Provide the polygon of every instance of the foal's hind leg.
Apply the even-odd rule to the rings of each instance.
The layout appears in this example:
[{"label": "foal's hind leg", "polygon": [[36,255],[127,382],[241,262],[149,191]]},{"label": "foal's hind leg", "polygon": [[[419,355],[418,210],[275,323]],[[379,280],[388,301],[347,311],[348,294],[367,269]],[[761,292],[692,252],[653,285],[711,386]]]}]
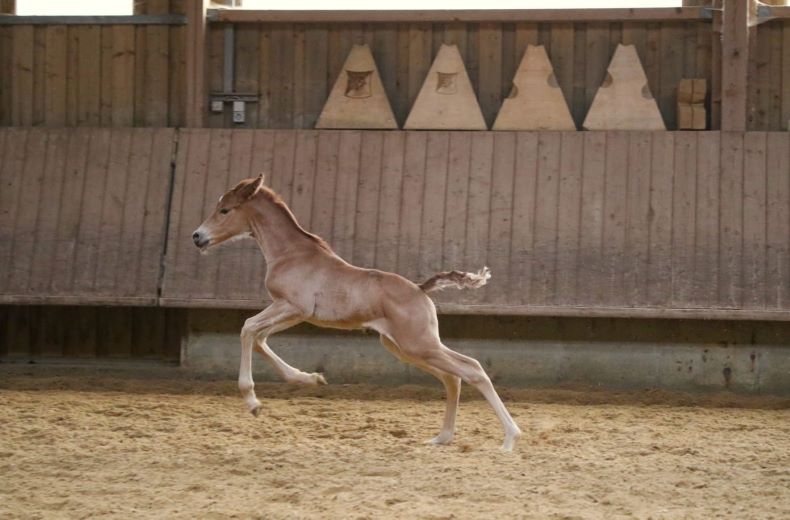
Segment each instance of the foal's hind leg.
[{"label": "foal's hind leg", "polygon": [[397,358],[403,362],[412,364],[438,378],[444,385],[446,392],[446,406],[443,423],[440,433],[436,437],[426,442],[430,444],[441,445],[448,444],[453,440],[460,393],[461,381],[459,377],[442,371],[408,357],[403,354],[397,344],[384,335],[380,335],[381,343]]},{"label": "foal's hind leg", "polygon": [[505,438],[501,449],[507,452],[512,451],[517,438],[521,435],[521,431],[512,418],[496,392],[489,378],[477,360],[451,350],[438,341],[419,353],[421,360],[436,369],[458,376],[464,381],[476,387],[484,396],[493,408],[505,431]]}]

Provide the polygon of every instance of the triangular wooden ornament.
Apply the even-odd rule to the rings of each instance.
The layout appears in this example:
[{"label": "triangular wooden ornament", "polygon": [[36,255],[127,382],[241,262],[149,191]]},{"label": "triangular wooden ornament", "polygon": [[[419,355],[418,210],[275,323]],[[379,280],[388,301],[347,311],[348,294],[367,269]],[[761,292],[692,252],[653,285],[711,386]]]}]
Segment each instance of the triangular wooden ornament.
[{"label": "triangular wooden ornament", "polygon": [[493,126],[493,130],[575,130],[576,127],[561,89],[558,84],[551,64],[543,46],[528,45],[514,77],[512,89],[509,97],[505,99]]},{"label": "triangular wooden ornament", "polygon": [[397,123],[390,105],[372,54],[367,44],[353,46],[349,53],[314,128],[351,129],[398,129]]},{"label": "triangular wooden ornament", "polygon": [[486,124],[457,46],[443,44],[440,49],[428,73],[404,126],[405,129],[486,130]]},{"label": "triangular wooden ornament", "polygon": [[640,62],[635,46],[619,44],[607,70],[606,76],[594,99],[583,125],[586,130],[665,130],[666,128],[656,102],[649,89],[647,78]]}]

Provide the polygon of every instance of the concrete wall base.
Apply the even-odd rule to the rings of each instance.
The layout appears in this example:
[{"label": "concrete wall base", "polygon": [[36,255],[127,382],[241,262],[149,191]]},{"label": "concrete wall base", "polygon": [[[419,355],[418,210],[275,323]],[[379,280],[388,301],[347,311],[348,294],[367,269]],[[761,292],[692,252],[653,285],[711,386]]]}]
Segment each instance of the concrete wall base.
[{"label": "concrete wall base", "polygon": [[[580,386],[618,389],[655,388],[686,391],[729,390],[746,393],[790,394],[790,324],[771,322],[736,322],[706,321],[444,316],[440,318],[443,339],[448,346],[478,359],[497,385],[517,387]],[[377,384],[434,383],[432,377],[398,361],[381,346],[374,333],[332,331],[301,326],[270,338],[270,346],[287,362],[302,370],[324,372],[330,383],[372,383]],[[236,378],[240,354],[238,331],[249,312],[190,310],[188,331],[183,345],[182,365],[192,370]],[[253,360],[255,377],[260,381],[276,381],[277,377],[263,359],[256,355]]]}]

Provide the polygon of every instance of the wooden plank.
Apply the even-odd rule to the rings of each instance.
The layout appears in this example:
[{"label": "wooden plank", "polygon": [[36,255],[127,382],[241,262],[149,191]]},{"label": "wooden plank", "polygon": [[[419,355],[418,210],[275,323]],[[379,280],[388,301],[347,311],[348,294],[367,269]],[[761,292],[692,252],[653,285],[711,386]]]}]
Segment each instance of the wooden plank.
[{"label": "wooden plank", "polygon": [[572,23],[559,23],[553,25],[551,29],[551,62],[557,82],[562,90],[566,103],[570,103],[573,98],[574,90],[574,65],[575,61],[574,28]]},{"label": "wooden plank", "polygon": [[466,228],[468,221],[467,205],[469,193],[471,150],[474,134],[469,132],[452,132],[449,136],[450,140],[448,154],[448,162],[444,219],[443,253],[442,264],[445,269],[474,269],[475,266],[466,266],[465,249]]},{"label": "wooden plank", "polygon": [[502,101],[501,83],[502,71],[502,32],[501,25],[488,23],[481,23],[478,31],[479,45],[478,49],[479,57],[479,74],[477,84],[477,89],[479,103],[488,127],[492,125]]},{"label": "wooden plank", "polygon": [[767,200],[766,133],[760,132],[751,132],[744,135],[743,216],[743,244],[742,248],[743,298],[742,304],[744,308],[764,308],[766,295],[766,248],[767,244],[766,229]]},{"label": "wooden plank", "polygon": [[398,64],[398,30],[396,24],[383,24],[374,27],[373,41],[370,46],[374,56],[381,78],[385,91],[398,121],[396,102],[399,88],[397,74]]},{"label": "wooden plank", "polygon": [[[130,152],[128,158],[128,175],[121,211],[122,211],[121,224],[115,232],[120,235],[119,249],[122,260],[115,268],[114,294],[124,296],[132,296],[140,293],[139,265],[144,262],[145,255],[155,253],[144,250],[143,243],[145,232],[144,224],[146,200],[156,194],[149,193],[148,186],[154,153],[153,130],[146,129],[133,132],[131,137]],[[164,173],[159,169],[158,174]]]},{"label": "wooden plank", "polygon": [[[0,125],[7,126],[12,125],[12,103],[13,105],[12,86],[13,80],[11,74],[2,74],[0,77]],[[11,71],[13,66],[13,33],[11,27],[0,27],[0,70]]]},{"label": "wooden plank", "polygon": [[151,25],[144,28],[146,45],[143,50],[144,55],[138,55],[138,59],[144,60],[144,71],[145,77],[142,113],[146,126],[167,126],[170,88],[169,84],[170,78],[168,71],[170,54],[168,27],[157,25]]},{"label": "wooden plank", "polygon": [[408,107],[412,107],[422,86],[428,72],[431,66],[432,59],[431,46],[431,29],[430,25],[424,24],[412,24],[409,29],[408,46],[408,82],[407,93],[408,91],[407,103]]},{"label": "wooden plank", "polygon": [[784,21],[782,29],[782,47],[783,51],[782,58],[782,77],[781,84],[782,88],[781,107],[781,128],[790,130],[790,94],[787,93],[790,88],[790,67],[783,64],[790,62],[790,51],[786,50],[790,48],[790,21]]},{"label": "wooden plank", "polygon": [[421,225],[418,274],[420,279],[430,277],[435,273],[444,270],[442,263],[443,228],[444,220],[449,160],[449,149],[450,137],[448,132],[431,132],[428,136],[425,170],[424,192],[422,202],[422,221]]},{"label": "wooden plank", "polygon": [[35,246],[34,235],[41,199],[41,187],[45,177],[46,158],[48,134],[44,131],[39,129],[32,129],[28,136],[23,165],[19,196],[19,201],[16,207],[16,215],[13,226],[14,234],[11,245],[10,260],[7,271],[8,281],[6,285],[8,294],[23,294],[28,292],[31,270],[31,259]]},{"label": "wooden plank", "polygon": [[293,183],[289,205],[300,224],[307,225],[311,222],[313,194],[317,159],[318,132],[306,131],[297,134]]},{"label": "wooden plank", "polygon": [[627,194],[628,186],[629,132],[608,132],[606,142],[606,156],[603,203],[603,240],[604,248],[603,255],[606,292],[604,300],[607,305],[624,305],[628,303],[621,289],[624,285],[624,272],[623,268],[626,260],[627,242],[627,209],[628,203]]},{"label": "wooden plank", "polygon": [[[206,55],[207,81],[207,89],[209,93],[214,92],[220,92],[224,90],[224,28],[211,26],[206,35],[207,46]],[[210,110],[205,117],[205,125],[212,128],[216,128],[230,126],[231,117],[228,112],[231,107],[227,104],[223,104],[223,112],[217,112]],[[283,71],[287,71],[292,73],[292,63],[282,63]],[[138,42],[138,52],[143,51]]]},{"label": "wooden plank", "polygon": [[395,97],[390,98],[398,122],[401,126],[405,121],[412,104],[409,96],[410,74],[410,61],[409,57],[410,51],[410,29],[408,25],[404,24],[400,24],[397,29],[397,64],[395,73],[396,79],[397,91]]},{"label": "wooden plank", "polygon": [[100,107],[100,113],[99,122],[100,126],[112,126],[112,108],[113,86],[113,70],[112,63],[114,50],[113,49],[113,26],[101,26],[100,31],[100,99],[99,103]]},{"label": "wooden plank", "polygon": [[130,357],[132,352],[131,339],[131,309],[127,308],[107,308],[103,309],[101,318],[98,323],[97,332],[97,357],[124,358]]},{"label": "wooden plank", "polygon": [[297,132],[291,132],[281,131],[275,133],[274,148],[274,153],[272,167],[273,176],[271,183],[271,188],[277,193],[283,197],[287,204],[291,204],[292,189],[294,182],[294,171],[295,167]]},{"label": "wooden plank", "polygon": [[60,276],[59,266],[54,263],[55,252],[60,246],[57,240],[57,230],[61,205],[72,202],[62,198],[63,172],[66,166],[68,139],[67,131],[63,130],[48,130],[45,164],[39,188],[38,214],[35,221],[35,227],[29,230],[29,236],[34,237],[32,255],[26,260],[30,262],[30,278],[25,289],[29,292],[41,294],[49,291],[51,278]]},{"label": "wooden plank", "polygon": [[748,90],[749,48],[750,31],[748,26],[749,6],[753,0],[723,0],[724,9],[723,16],[722,55],[722,76],[721,129],[728,131],[745,131],[748,112],[747,105]]},{"label": "wooden plank", "polygon": [[671,8],[611,8],[570,10],[566,9],[527,9],[517,10],[495,9],[457,10],[311,10],[241,10],[213,9],[209,11],[210,22],[227,22],[250,23],[264,22],[339,23],[364,23],[417,22],[438,23],[461,22],[511,22],[515,20],[527,22],[566,22],[664,20],[703,20],[707,19],[698,7],[673,7]]},{"label": "wooden plank", "polygon": [[305,60],[304,77],[305,81],[304,96],[304,110],[302,128],[313,128],[327,96],[330,83],[327,82],[328,55],[328,31],[326,26],[309,25],[305,31]]},{"label": "wooden plank", "polygon": [[[191,275],[191,270],[184,265],[187,253],[185,249],[187,238],[183,236],[183,230],[188,229],[190,221],[185,216],[185,209],[190,212],[194,222],[201,217],[194,214],[190,208],[197,206],[192,199],[200,190],[186,190],[185,186],[189,185],[187,181],[192,181],[192,186],[203,186],[203,180],[195,174],[190,180],[189,176],[188,161],[192,156],[189,152],[193,139],[193,135],[199,130],[189,129],[182,129],[178,135],[178,144],[173,181],[171,203],[169,210],[169,220],[167,228],[167,246],[164,261],[165,265],[161,293],[163,297],[168,297],[172,294],[182,295],[185,293],[183,283],[184,278]],[[206,150],[206,142],[203,140],[201,150]],[[193,171],[198,170],[193,166]]]},{"label": "wooden plank", "polygon": [[69,322],[65,332],[65,342],[63,348],[63,354],[67,357],[87,358],[96,356],[98,322],[102,314],[100,310],[94,307],[79,306],[69,308]]},{"label": "wooden plank", "polygon": [[9,267],[13,265],[14,251],[14,240],[17,228],[16,221],[22,201],[21,193],[26,182],[24,175],[24,168],[27,157],[26,152],[27,148],[28,130],[20,128],[0,130],[0,176],[3,188],[0,192],[0,216],[3,222],[13,223],[9,225],[0,226],[0,265],[6,266],[0,273],[0,288],[4,292],[10,292],[9,285],[13,280],[14,275]]},{"label": "wooden plank", "polygon": [[294,78],[293,67],[294,59],[293,26],[289,24],[278,24],[271,27],[271,35],[270,58],[271,70],[278,72],[270,76],[270,90],[272,94],[270,109],[270,128],[293,128],[294,96]]},{"label": "wooden plank", "polygon": [[607,133],[599,132],[591,132],[584,135],[584,156],[582,187],[581,216],[577,285],[576,304],[601,304],[606,299],[602,244],[603,236],[603,212]]},{"label": "wooden plank", "polygon": [[291,128],[309,128],[304,125],[305,108],[304,103],[306,98],[305,83],[305,69],[306,65],[305,60],[305,30],[303,24],[294,25],[292,41],[293,49],[293,62],[291,66],[293,73],[292,91],[293,105],[292,124]]},{"label": "wooden plank", "polygon": [[718,274],[719,252],[719,216],[720,134],[716,132],[699,133],[697,149],[697,172],[695,225],[695,243],[694,276],[692,291],[693,305],[712,307],[718,302]]},{"label": "wooden plank", "polygon": [[70,29],[75,31],[78,45],[75,51],[78,55],[77,62],[78,71],[77,126],[98,126],[100,119],[100,91],[101,69],[100,65],[101,59],[101,32],[99,26],[81,26]]},{"label": "wooden plank", "polygon": [[78,218],[77,243],[86,245],[82,247],[74,247],[72,269],[70,275],[70,286],[74,292],[84,292],[92,290],[97,264],[101,261],[98,255],[98,250],[101,237],[101,218],[103,202],[103,196],[108,178],[107,171],[109,164],[112,135],[110,129],[100,129],[93,132],[91,136],[85,171],[85,178],[81,195],[82,200],[80,212]]},{"label": "wooden plank", "polygon": [[113,55],[111,63],[112,69],[112,102],[111,117],[113,126],[130,126],[134,123],[135,77],[135,40],[134,27],[124,26],[113,27]]},{"label": "wooden plank", "polygon": [[333,244],[333,226],[335,198],[327,195],[334,192],[338,173],[338,149],[340,142],[340,132],[335,131],[319,132],[318,139],[318,149],[316,161],[312,206],[312,218],[310,222],[305,222],[305,226],[309,226],[310,231],[325,239],[328,243]]},{"label": "wooden plank", "polygon": [[258,86],[260,95],[259,99],[257,128],[271,128],[271,123],[272,102],[271,91],[271,79],[277,75],[273,73],[272,63],[271,36],[271,26],[267,25],[262,25],[260,29],[259,46],[259,62],[258,66],[259,70]]},{"label": "wooden plank", "polygon": [[[500,278],[506,275],[509,280],[508,297],[510,301],[524,303],[533,302],[532,288],[535,234],[536,205],[536,190],[538,175],[539,152],[538,147],[538,132],[517,132],[516,137],[515,162],[515,175],[513,181],[513,208],[509,273],[497,273]],[[470,201],[474,197],[470,191]]]},{"label": "wooden plank", "polygon": [[12,102],[11,107],[11,124],[18,126],[31,126],[33,121],[33,92],[34,40],[34,30],[32,26],[16,26],[11,29],[13,44],[12,51],[13,53],[11,91]]},{"label": "wooden plank", "polygon": [[766,187],[767,200],[766,217],[767,256],[766,261],[766,306],[770,308],[787,308],[790,303],[790,266],[787,259],[790,254],[790,184],[787,173],[790,169],[790,134],[771,132],[767,136],[766,170],[767,174]]},{"label": "wooden plank", "polygon": [[554,302],[556,294],[558,222],[560,207],[559,195],[562,134],[552,132],[540,132],[538,140],[536,181],[534,207],[535,216],[533,225],[534,229],[534,238],[531,252],[532,260],[530,291],[530,303],[545,304]]},{"label": "wooden plank", "polygon": [[174,127],[185,126],[186,63],[186,52],[185,48],[187,31],[185,26],[171,26],[169,29],[170,49],[169,64],[170,87],[169,100],[169,107],[168,111],[169,115],[168,126]]},{"label": "wooden plank", "polygon": [[697,139],[698,132],[679,132],[675,134],[674,151],[674,168],[672,220],[672,306],[687,307],[693,304],[694,263],[696,251],[696,203],[698,199],[696,191],[698,186],[697,173],[698,154]]},{"label": "wooden plank", "polygon": [[101,212],[97,215],[101,223],[99,227],[98,260],[95,271],[93,288],[100,293],[113,293],[116,289],[116,271],[118,264],[125,260],[120,253],[121,247],[121,238],[117,231],[122,227],[123,207],[128,186],[130,165],[129,160],[131,149],[132,133],[130,129],[114,129],[112,133],[109,161],[106,173],[107,180],[102,195],[103,200]]},{"label": "wooden plank", "polygon": [[[494,164],[494,133],[473,134],[471,151],[469,190],[467,211],[466,252],[467,265],[474,270],[479,269],[488,264],[488,251],[491,214],[492,172]],[[462,302],[472,298],[479,301],[479,296],[470,295],[461,293]],[[492,273],[492,279],[496,277],[506,278],[508,273],[501,271]]]},{"label": "wooden plank", "polygon": [[205,12],[208,0],[199,0],[186,3],[186,13],[187,17],[185,54],[186,89],[185,96],[186,100],[185,117],[186,127],[201,127],[205,113],[205,75],[204,71],[206,27]]},{"label": "wooden plank", "polygon": [[677,113],[676,94],[679,81],[683,77],[684,65],[684,29],[681,23],[664,23],[661,28],[661,44],[660,57],[661,61],[660,78],[660,83],[658,91],[653,91],[667,129],[677,129]]},{"label": "wooden plank", "polygon": [[574,51],[573,74],[573,85],[572,94],[568,102],[576,128],[580,128],[589,107],[586,98],[586,25],[582,24],[574,24]]},{"label": "wooden plank", "polygon": [[[512,80],[515,74],[518,62],[515,53],[515,24],[509,23],[504,23],[501,29],[501,74],[499,83],[500,85],[499,95],[500,103],[510,94],[512,87]],[[496,107],[495,114],[499,111],[499,107]]]},{"label": "wooden plank", "polygon": [[421,232],[424,190],[425,183],[428,133],[422,132],[407,132],[406,136],[402,196],[401,217],[398,248],[398,267],[397,272],[408,278],[413,280],[417,279],[419,263],[419,252]]},{"label": "wooden plank", "polygon": [[671,295],[672,243],[672,191],[674,160],[674,133],[655,132],[653,136],[651,163],[651,187],[650,206],[653,211],[649,229],[650,243],[648,286],[648,304],[655,306],[667,306]]},{"label": "wooden plank", "polygon": [[648,284],[650,247],[649,238],[652,209],[650,205],[651,179],[652,133],[648,132],[632,132],[629,137],[627,190],[626,195],[628,201],[626,219],[626,253],[623,266],[624,274],[624,299],[634,306],[645,306],[648,301]]},{"label": "wooden plank", "polygon": [[596,23],[588,25],[586,32],[586,38],[587,46],[586,51],[585,74],[585,114],[589,109],[595,96],[604,79],[611,56],[609,52],[609,29],[607,24]]},{"label": "wooden plank", "polygon": [[490,302],[506,301],[510,276],[510,264],[514,194],[515,163],[516,153],[516,133],[505,132],[494,135],[491,177],[487,258],[487,264],[493,273],[498,273],[497,277],[492,279],[486,287],[484,294],[485,301]]},{"label": "wooden plank", "polygon": [[[561,137],[557,228],[556,275],[556,287],[554,301],[559,304],[573,304],[577,291],[578,260],[579,250],[583,164],[584,152],[584,135],[573,132],[562,132]],[[517,223],[514,219],[514,231]]]},{"label": "wooden plank", "polygon": [[742,280],[743,258],[742,244],[743,238],[743,205],[744,153],[743,132],[722,132],[721,139],[720,209],[719,284],[719,302],[723,307],[738,308],[742,305]]},{"label": "wooden plank", "polygon": [[356,216],[357,192],[361,147],[361,131],[341,131],[338,154],[337,177],[334,195],[334,214],[332,235],[333,239],[332,245],[337,254],[347,260],[351,260],[353,256]]},{"label": "wooden plank", "polygon": [[[395,271],[397,267],[399,232],[401,216],[401,195],[403,180],[405,141],[405,135],[401,132],[388,132],[384,134],[381,180],[380,185],[378,224],[375,256],[377,268],[387,271]],[[444,222],[439,226],[444,229]],[[437,248],[442,249],[437,243]]]},{"label": "wooden plank", "polygon": [[174,159],[175,147],[175,130],[166,128],[152,130],[151,156],[149,160],[148,180],[143,213],[143,231],[140,261],[137,267],[138,295],[156,295],[161,286],[160,281],[167,229],[165,227],[168,217],[172,179],[171,163]]},{"label": "wooden plank", "polygon": [[46,33],[43,27],[36,27],[34,31],[33,52],[33,83],[32,102],[32,126],[42,126],[45,121],[45,84],[46,42]]},{"label": "wooden plank", "polygon": [[362,267],[371,268],[375,266],[376,258],[377,227],[382,168],[383,132],[363,132],[360,153],[360,163],[356,201],[356,217],[352,263]]}]

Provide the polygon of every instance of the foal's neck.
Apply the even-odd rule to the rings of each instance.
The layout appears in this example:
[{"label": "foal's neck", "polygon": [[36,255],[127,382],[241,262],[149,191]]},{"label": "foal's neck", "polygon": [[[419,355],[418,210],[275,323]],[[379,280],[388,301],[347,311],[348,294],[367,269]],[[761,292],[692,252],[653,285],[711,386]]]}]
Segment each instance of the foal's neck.
[{"label": "foal's neck", "polygon": [[260,195],[253,200],[249,206],[250,215],[249,220],[254,236],[268,264],[283,256],[292,253],[319,247],[313,238],[300,226],[295,217],[284,205],[279,204],[266,195]]}]

